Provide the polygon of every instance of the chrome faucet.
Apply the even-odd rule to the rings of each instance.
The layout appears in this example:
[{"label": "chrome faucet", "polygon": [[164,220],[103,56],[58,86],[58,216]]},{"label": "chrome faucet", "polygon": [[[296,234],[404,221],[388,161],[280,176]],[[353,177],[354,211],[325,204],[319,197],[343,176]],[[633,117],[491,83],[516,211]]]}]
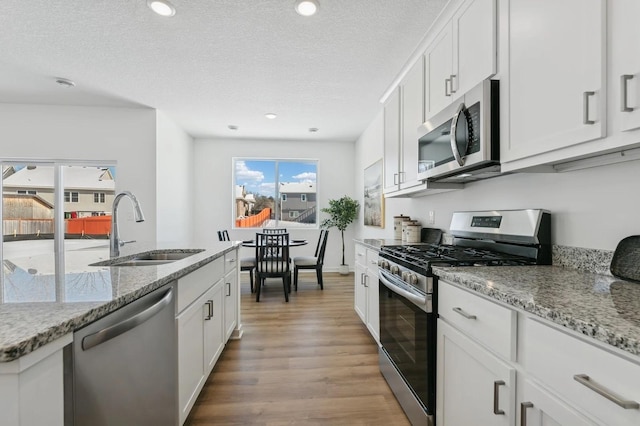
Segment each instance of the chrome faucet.
[{"label": "chrome faucet", "polygon": [[110,257],[113,258],[119,256],[120,247],[127,243],[135,241],[121,241],[119,235],[117,213],[119,203],[122,198],[126,196],[130,198],[133,204],[135,219],[136,222],[143,222],[145,219],[139,202],[135,196],[129,191],[124,191],[116,195],[113,202],[112,209],[111,228],[110,251]]}]

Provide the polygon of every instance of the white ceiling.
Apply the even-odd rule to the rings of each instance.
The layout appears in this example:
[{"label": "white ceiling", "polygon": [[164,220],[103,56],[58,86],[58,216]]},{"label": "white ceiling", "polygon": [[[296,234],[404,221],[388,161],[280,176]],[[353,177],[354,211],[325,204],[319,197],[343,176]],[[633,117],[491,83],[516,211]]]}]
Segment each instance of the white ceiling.
[{"label": "white ceiling", "polygon": [[[379,101],[414,51],[447,0],[320,0],[319,14],[308,18],[295,14],[293,0],[171,0],[178,12],[171,18],[163,18],[151,12],[144,0],[3,0],[0,16],[0,102],[121,106],[148,106],[162,111],[194,137],[238,137],[242,138],[351,141],[356,140],[380,109]],[[63,88],[55,83],[56,76],[75,80],[76,88]],[[264,119],[266,112],[279,114],[276,120]],[[237,131],[228,130],[228,125],[238,125]],[[308,132],[311,127],[320,128],[316,134]]]}]

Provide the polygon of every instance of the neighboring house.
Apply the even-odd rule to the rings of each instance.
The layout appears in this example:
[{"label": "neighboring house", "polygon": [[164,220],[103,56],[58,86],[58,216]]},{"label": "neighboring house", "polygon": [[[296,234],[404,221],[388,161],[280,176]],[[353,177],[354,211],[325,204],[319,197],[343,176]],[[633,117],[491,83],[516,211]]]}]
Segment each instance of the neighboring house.
[{"label": "neighboring house", "polygon": [[280,198],[280,208],[282,220],[298,221],[306,222],[310,220],[315,222],[316,196],[316,183],[281,183],[279,188]]},{"label": "neighboring house", "polygon": [[249,201],[245,198],[247,194],[245,190],[244,185],[236,185],[235,188],[236,212],[236,218],[241,218],[249,216],[250,212],[250,208]]},{"label": "neighboring house", "polygon": [[53,233],[54,225],[54,206],[37,195],[11,194],[4,194],[2,201],[3,214],[2,227],[3,235],[44,234]]},{"label": "neighboring house", "polygon": [[[73,166],[67,166],[63,168],[64,194],[64,206],[65,218],[105,215],[109,215],[115,194],[115,181],[109,169],[95,167]],[[39,165],[25,167],[5,176],[5,170],[3,170],[3,194],[34,195],[54,206],[54,166],[43,166]]]}]

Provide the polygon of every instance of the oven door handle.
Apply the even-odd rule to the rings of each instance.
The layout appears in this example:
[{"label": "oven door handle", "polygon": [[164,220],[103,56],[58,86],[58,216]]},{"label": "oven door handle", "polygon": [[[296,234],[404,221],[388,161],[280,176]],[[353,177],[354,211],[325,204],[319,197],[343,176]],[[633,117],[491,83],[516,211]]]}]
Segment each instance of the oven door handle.
[{"label": "oven door handle", "polygon": [[385,273],[380,269],[378,275],[381,283],[390,290],[395,293],[407,299],[417,306],[421,309],[428,313],[432,313],[432,308],[429,295],[425,296],[415,294],[410,292],[395,284],[385,276]]}]

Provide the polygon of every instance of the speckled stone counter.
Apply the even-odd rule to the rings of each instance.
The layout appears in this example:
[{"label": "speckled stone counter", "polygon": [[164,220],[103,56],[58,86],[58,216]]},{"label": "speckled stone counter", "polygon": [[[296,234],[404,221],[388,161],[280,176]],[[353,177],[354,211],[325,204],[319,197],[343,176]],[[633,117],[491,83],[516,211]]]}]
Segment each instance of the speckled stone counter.
[{"label": "speckled stone counter", "polygon": [[[193,271],[234,249],[240,243],[230,242],[214,243],[203,251],[174,262],[155,266],[117,267],[88,265],[109,259],[108,241],[103,241],[87,246],[69,243],[64,258],[64,273],[56,277],[53,266],[54,262],[53,253],[24,250],[5,257],[2,274],[0,298],[0,362],[8,362],[27,354],[44,345],[98,319],[126,304],[172,281]],[[143,247],[139,243],[126,248],[136,253],[153,250],[161,251],[165,249],[181,250],[175,247]],[[124,254],[120,259],[133,257],[124,250]]]},{"label": "speckled stone counter", "polygon": [[432,271],[442,279],[460,285],[497,300],[534,314],[575,331],[636,355],[640,355],[640,284],[621,280],[611,276],[591,273],[555,266],[520,266],[516,267],[500,266],[498,267],[434,267]]}]

